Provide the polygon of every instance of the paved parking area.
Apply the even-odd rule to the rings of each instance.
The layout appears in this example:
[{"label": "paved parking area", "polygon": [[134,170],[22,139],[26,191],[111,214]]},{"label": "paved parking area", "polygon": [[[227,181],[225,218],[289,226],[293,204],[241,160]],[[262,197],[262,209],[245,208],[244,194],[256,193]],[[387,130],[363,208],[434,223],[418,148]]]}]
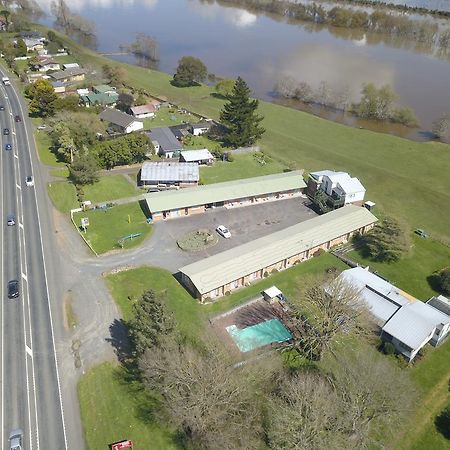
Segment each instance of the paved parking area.
[{"label": "paved parking area", "polygon": [[[223,208],[211,210],[203,214],[169,220],[155,223],[154,233],[145,246],[150,246],[152,255],[151,262],[156,265],[164,267],[170,271],[175,272],[184,265],[248,242],[314,217],[315,213],[304,204],[308,201],[303,198],[298,197],[292,199],[269,202],[243,207],[228,209]],[[185,252],[179,249],[176,242],[177,238],[188,232],[203,228],[214,230],[220,223],[230,229],[232,236],[229,240],[219,237],[219,243],[215,246],[199,252]]]}]

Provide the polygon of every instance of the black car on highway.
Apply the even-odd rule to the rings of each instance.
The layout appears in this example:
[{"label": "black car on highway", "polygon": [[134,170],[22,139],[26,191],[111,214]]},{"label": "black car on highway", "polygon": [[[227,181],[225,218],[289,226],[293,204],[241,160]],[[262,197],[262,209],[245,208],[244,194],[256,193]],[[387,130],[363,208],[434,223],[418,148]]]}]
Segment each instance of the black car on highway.
[{"label": "black car on highway", "polygon": [[15,118],[15,122],[21,122],[21,117],[18,115],[16,115]]},{"label": "black car on highway", "polygon": [[0,111],[4,111],[5,109],[6,108],[2,105],[0,105]]},{"label": "black car on highway", "polygon": [[12,145],[10,143],[6,143],[8,144],[5,144],[5,150],[8,150],[6,151],[12,150]]},{"label": "black car on highway", "polygon": [[19,281],[17,280],[12,280],[8,282],[8,298],[13,299],[13,298],[17,298],[19,295]]},{"label": "black car on highway", "polygon": [[5,135],[9,135],[10,134],[10,130],[8,128],[4,128],[3,130],[3,134]]}]

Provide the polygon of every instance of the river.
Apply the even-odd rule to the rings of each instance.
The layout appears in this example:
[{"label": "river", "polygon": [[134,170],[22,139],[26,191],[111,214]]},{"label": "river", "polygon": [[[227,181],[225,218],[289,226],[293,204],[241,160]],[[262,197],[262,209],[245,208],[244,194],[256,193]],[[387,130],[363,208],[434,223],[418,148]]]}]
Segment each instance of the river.
[{"label": "river", "polygon": [[[160,61],[158,69],[168,73],[174,73],[178,60],[185,55],[193,55],[204,61],[210,72],[222,77],[235,77],[239,75],[246,79],[257,97],[272,101],[274,84],[285,75],[316,85],[322,80],[332,85],[347,84],[350,88],[352,97],[357,98],[362,82],[373,82],[378,85],[390,84],[399,96],[399,103],[414,109],[421,126],[419,130],[412,130],[405,127],[364,122],[314,107],[311,112],[339,121],[415,139],[427,139],[433,121],[444,113],[450,114],[450,60],[437,57],[425,49],[410,42],[392,41],[385,42],[381,35],[368,35],[360,31],[328,28],[308,23],[289,23],[285,20],[233,7],[224,7],[213,1],[182,0],[70,0],[70,9],[95,22],[98,41],[98,51],[106,53],[117,53],[121,45],[131,43],[139,32],[155,37],[159,44]],[[134,61],[132,56],[111,56],[129,62]],[[38,0],[42,7],[48,10],[50,0]],[[298,102],[284,102],[293,107],[304,109]],[[440,0],[441,5],[449,0]]]}]

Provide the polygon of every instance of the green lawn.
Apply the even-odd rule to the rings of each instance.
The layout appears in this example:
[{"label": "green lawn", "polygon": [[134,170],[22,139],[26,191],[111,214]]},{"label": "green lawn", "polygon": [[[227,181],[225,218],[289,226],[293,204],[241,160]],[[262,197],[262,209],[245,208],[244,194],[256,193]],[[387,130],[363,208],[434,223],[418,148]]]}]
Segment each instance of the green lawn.
[{"label": "green lawn", "polygon": [[174,108],[163,107],[158,110],[153,118],[148,118],[144,119],[144,128],[149,129],[157,127],[162,127],[176,125],[180,124],[184,121],[188,121],[193,120],[197,122],[196,118],[190,115],[177,112]]},{"label": "green lawn", "polygon": [[208,184],[227,181],[244,178],[267,175],[275,173],[282,172],[286,167],[284,166],[276,160],[271,158],[265,165],[261,165],[252,154],[246,154],[242,155],[236,155],[233,162],[216,161],[213,166],[200,167],[200,176],[201,180],[204,184]]},{"label": "green lawn", "polygon": [[89,200],[93,203],[99,203],[138,195],[141,192],[134,186],[122,175],[118,174],[119,175],[109,175],[101,177],[98,183],[91,185],[83,186],[84,196],[85,200]]},{"label": "green lawn", "polygon": [[74,214],[74,220],[77,226],[81,226],[81,217],[88,217],[90,224],[84,236],[95,250],[99,254],[112,250],[121,248],[118,242],[121,238],[132,234],[143,233],[139,236],[125,241],[123,248],[131,248],[140,245],[150,234],[152,230],[152,225],[147,224],[145,215],[142,211],[137,201],[129,204],[119,205],[107,210],[96,210],[86,211]]},{"label": "green lawn", "polygon": [[54,176],[55,177],[68,178],[69,176],[69,171],[67,167],[62,167],[64,168],[57,169],[50,171],[50,175]]},{"label": "green lawn", "polygon": [[49,196],[55,208],[64,213],[69,213],[71,209],[79,208],[79,204],[76,197],[76,192],[75,187],[73,184],[66,181],[58,181],[56,182],[49,183],[47,187]]},{"label": "green lawn", "polygon": [[83,426],[88,450],[98,450],[107,449],[110,443],[124,439],[129,439],[133,441],[133,450],[146,450],[153,449],[167,450],[176,448],[173,444],[170,431],[164,429],[159,425],[153,424],[152,415],[156,405],[153,400],[143,391],[142,386],[127,380],[123,369],[112,365],[108,363],[104,363],[89,370],[81,379],[78,386],[78,392]]},{"label": "green lawn", "polygon": [[364,258],[356,251],[349,253],[349,257],[365,265],[368,265],[402,289],[422,300],[426,300],[436,293],[430,286],[427,281],[427,277],[437,270],[450,265],[450,248],[438,242],[431,239],[424,239],[414,235],[412,242],[413,246],[409,255],[397,262],[393,263],[378,263]]},{"label": "green lawn", "polygon": [[[59,167],[63,167],[64,163],[59,161],[57,157],[50,149],[51,141],[48,133],[44,131],[40,130],[36,130],[34,134],[35,140],[40,161],[45,165],[50,166]],[[33,119],[33,124],[39,123]]]}]

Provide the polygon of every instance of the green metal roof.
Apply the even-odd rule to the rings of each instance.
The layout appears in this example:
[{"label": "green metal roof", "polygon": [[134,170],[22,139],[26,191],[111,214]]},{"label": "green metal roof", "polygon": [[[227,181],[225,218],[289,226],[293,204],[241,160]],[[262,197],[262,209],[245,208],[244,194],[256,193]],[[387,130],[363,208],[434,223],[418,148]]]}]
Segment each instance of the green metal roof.
[{"label": "green metal roof", "polygon": [[85,103],[104,105],[108,105],[116,103],[118,100],[118,94],[114,93],[109,94],[101,93],[99,94],[95,93],[91,93],[89,94],[81,97],[81,100]]},{"label": "green metal roof", "polygon": [[300,223],[285,229],[199,261],[181,268],[180,272],[188,276],[201,294],[207,293],[219,287],[281,261],[368,225],[376,222],[377,218],[365,208],[352,205],[347,205],[342,208]]},{"label": "green metal roof", "polygon": [[97,85],[92,88],[99,93],[105,93],[110,92],[114,90],[111,86],[107,85]]},{"label": "green metal roof", "polygon": [[151,213],[173,210],[207,204],[245,198],[255,196],[297,189],[305,188],[306,185],[302,177],[303,171],[292,171],[290,172],[281,173],[270,175],[206,185],[172,191],[166,191],[147,194],[145,198],[149,209]]}]

